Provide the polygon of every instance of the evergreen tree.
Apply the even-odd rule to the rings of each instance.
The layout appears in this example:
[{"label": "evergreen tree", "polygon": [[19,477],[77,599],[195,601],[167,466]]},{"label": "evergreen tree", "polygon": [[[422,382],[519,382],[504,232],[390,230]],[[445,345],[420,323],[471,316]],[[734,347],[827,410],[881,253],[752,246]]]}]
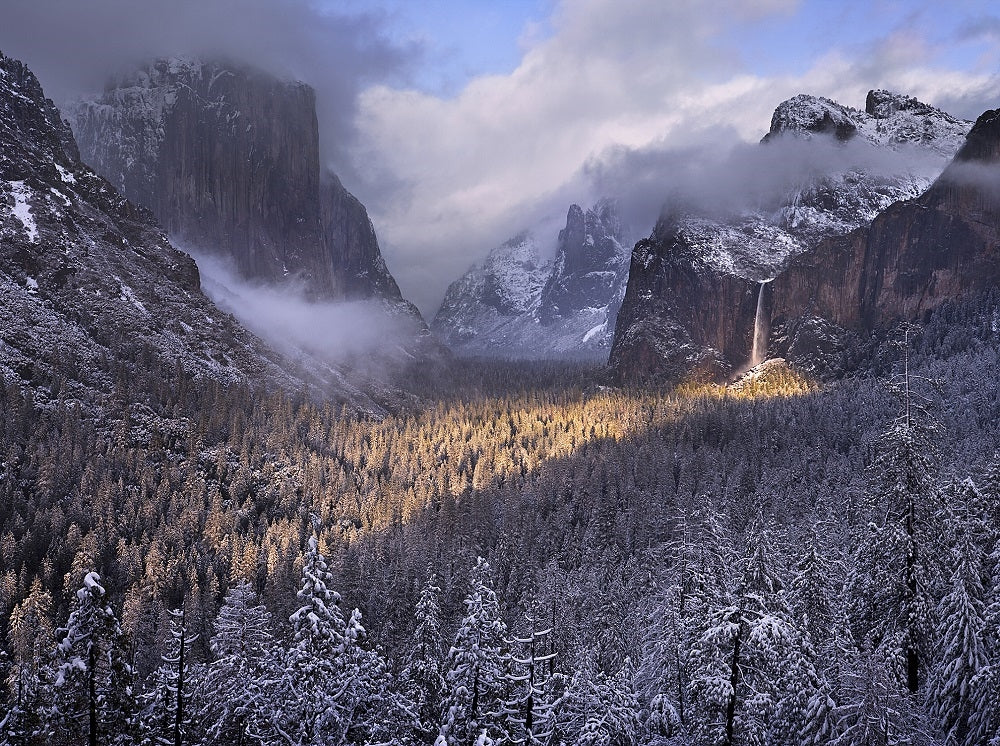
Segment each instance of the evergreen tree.
[{"label": "evergreen tree", "polygon": [[94,571],[84,575],[83,585],[76,593],[74,608],[64,629],[60,630],[62,638],[56,649],[52,665],[53,677],[52,685],[53,701],[46,713],[45,734],[51,743],[86,743],[90,746],[132,743],[136,706],[133,693],[133,673],[127,661],[121,628],[106,600],[100,576]]},{"label": "evergreen tree", "polygon": [[333,579],[323,555],[319,551],[316,536],[309,539],[302,571],[301,586],[297,596],[301,605],[291,616],[293,638],[279,686],[279,702],[269,715],[269,726],[282,741],[300,746],[308,744],[343,744],[351,738],[362,739],[364,730],[378,726],[376,714],[384,704],[385,666],[379,656],[361,648],[360,644],[365,634],[360,612],[355,608],[346,620],[340,608],[341,596],[330,588]]},{"label": "evergreen tree", "polygon": [[630,672],[625,668],[611,677],[589,665],[576,672],[562,695],[553,704],[550,717],[551,729],[546,743],[550,746],[632,746],[638,742],[640,727],[638,716],[639,705],[632,688]]},{"label": "evergreen tree", "polygon": [[441,590],[436,576],[432,573],[428,578],[422,590],[415,610],[416,626],[406,664],[400,675],[402,692],[412,703],[418,718],[417,729],[429,741],[437,732],[443,691],[446,685],[440,668],[443,655],[443,643],[440,598]]},{"label": "evergreen tree", "polygon": [[806,721],[809,699],[820,683],[786,604],[783,584],[771,566],[766,549],[772,539],[764,530],[759,516],[748,528],[748,550],[741,579],[728,602],[709,610],[702,632],[693,645],[690,656],[691,668],[690,698],[696,710],[694,727],[697,737],[704,742],[726,746],[760,742],[796,744]]},{"label": "evergreen tree", "polygon": [[276,648],[270,615],[248,583],[241,580],[228,590],[216,621],[210,647],[215,659],[204,668],[202,687],[207,696],[199,711],[207,742],[213,744],[237,744],[267,743],[261,734],[263,715],[270,703],[274,682],[279,678],[274,664],[282,662],[282,652]]},{"label": "evergreen tree", "polygon": [[151,675],[153,685],[145,697],[142,725],[143,735],[142,742],[144,746],[179,746],[189,741],[191,681],[190,645],[196,640],[189,633],[185,615],[183,602],[180,608],[168,610],[169,620],[165,651],[162,656],[162,663]]},{"label": "evergreen tree", "polygon": [[941,628],[938,635],[936,665],[930,684],[931,709],[947,736],[947,743],[959,746],[971,746],[977,742],[978,735],[971,731],[969,723],[973,710],[973,693],[975,677],[987,668],[988,660],[984,644],[985,628],[983,601],[984,594],[976,550],[969,540],[960,544],[955,558],[957,566],[951,579],[951,589],[940,603],[938,612]]},{"label": "evergreen tree", "polygon": [[292,644],[285,665],[280,702],[269,723],[286,743],[304,746],[308,744],[339,744],[345,741],[351,714],[339,701],[344,685],[343,656],[352,641],[348,634],[347,623],[340,609],[341,596],[329,587],[333,580],[324,556],[319,552],[317,539],[313,536],[309,538],[302,571],[301,585],[297,595],[300,605],[290,618],[293,628]]},{"label": "evergreen tree", "polygon": [[489,564],[480,556],[471,574],[469,593],[464,602],[466,610],[447,660],[446,687],[439,739],[451,746],[466,746],[484,731],[492,738],[502,733],[507,722],[501,710],[505,697],[504,647],[507,630],[500,616],[499,603],[491,585]]},{"label": "evergreen tree", "polygon": [[11,744],[26,744],[30,735],[41,728],[42,695],[52,695],[42,690],[43,678],[51,661],[52,651],[45,648],[51,644],[53,629],[49,620],[52,612],[52,596],[42,588],[40,579],[36,577],[32,582],[29,594],[12,612],[9,627],[9,637],[12,654],[5,679],[7,684],[9,709],[3,719],[4,725],[0,730],[0,738],[6,736]]},{"label": "evergreen tree", "polygon": [[933,603],[930,593],[927,569],[931,561],[937,507],[932,472],[935,449],[931,436],[936,427],[912,390],[913,380],[909,360],[909,331],[907,327],[903,372],[898,385],[902,412],[878,439],[871,489],[867,496],[864,513],[868,524],[857,542],[850,591],[856,638],[869,638],[870,647],[882,650],[898,661],[906,687],[912,694],[917,692],[927,665],[926,646]]},{"label": "evergreen tree", "polygon": [[534,621],[529,618],[529,622],[532,626],[529,635],[514,638],[508,642],[510,649],[507,661],[509,697],[504,705],[503,711],[507,719],[507,742],[535,746],[545,743],[552,730],[549,718],[552,703],[546,700],[550,691],[549,680],[556,653],[549,649],[548,641],[553,629],[534,630]]}]

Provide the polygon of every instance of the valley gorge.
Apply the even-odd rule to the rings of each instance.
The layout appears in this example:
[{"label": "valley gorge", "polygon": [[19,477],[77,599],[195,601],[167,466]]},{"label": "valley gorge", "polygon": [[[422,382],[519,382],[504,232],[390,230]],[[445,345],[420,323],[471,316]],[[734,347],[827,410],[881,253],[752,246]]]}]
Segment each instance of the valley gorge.
[{"label": "valley gorge", "polygon": [[314,89],[242,64],[168,57],[133,70],[62,116],[26,64],[0,57],[0,746],[514,746],[986,746],[1000,733],[1000,387],[1000,112],[964,121],[908,96],[872,89],[862,110],[804,94],[778,104],[765,137],[724,159],[708,202],[674,188],[650,233],[637,242],[617,197],[560,207],[558,233],[517,232],[453,282],[429,327],[387,269],[367,210],[322,163]]}]

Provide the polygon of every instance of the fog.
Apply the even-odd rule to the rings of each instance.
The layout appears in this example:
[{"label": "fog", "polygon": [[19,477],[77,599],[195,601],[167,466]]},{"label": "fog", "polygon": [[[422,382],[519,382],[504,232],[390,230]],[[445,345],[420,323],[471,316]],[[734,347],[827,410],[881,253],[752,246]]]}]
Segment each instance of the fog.
[{"label": "fog", "polygon": [[863,172],[876,179],[910,174],[931,179],[941,173],[949,159],[918,146],[902,145],[895,149],[874,146],[858,136],[845,143],[828,136],[815,136],[808,139],[796,136],[779,137],[763,144],[740,141],[732,130],[714,129],[705,132],[699,141],[680,149],[663,142],[641,149],[611,149],[587,162],[583,170],[595,192],[619,196],[627,220],[635,226],[651,226],[663,208],[714,218],[722,219],[757,210],[768,212],[781,207],[801,189],[827,175]]},{"label": "fog", "polygon": [[158,56],[221,57],[245,61],[277,75],[305,81],[316,89],[319,120],[323,126],[321,144],[328,158],[344,165],[351,161],[345,154],[354,137],[358,95],[363,88],[376,82],[406,80],[406,71],[419,49],[389,42],[383,32],[384,19],[375,13],[336,13],[318,10],[315,4],[301,0],[172,0],[168,2],[139,2],[132,0],[4,0],[0,28],[0,52],[24,61],[40,79],[46,94],[59,105],[85,92],[100,91],[110,78]]},{"label": "fog", "polygon": [[314,302],[306,300],[301,286],[291,283],[281,286],[269,286],[249,282],[239,276],[231,262],[218,256],[184,247],[195,259],[200,270],[203,290],[222,309],[230,313],[276,350],[293,359],[305,356],[336,366],[348,366],[353,370],[363,370],[366,376],[377,377],[386,372],[387,365],[411,357],[406,347],[412,347],[419,330],[418,322],[410,316],[393,312],[387,304],[376,300],[366,301]]},{"label": "fog", "polygon": [[942,179],[961,187],[968,187],[984,193],[992,200],[1000,199],[1000,163],[995,162],[987,163],[972,161],[961,161],[950,164]]}]

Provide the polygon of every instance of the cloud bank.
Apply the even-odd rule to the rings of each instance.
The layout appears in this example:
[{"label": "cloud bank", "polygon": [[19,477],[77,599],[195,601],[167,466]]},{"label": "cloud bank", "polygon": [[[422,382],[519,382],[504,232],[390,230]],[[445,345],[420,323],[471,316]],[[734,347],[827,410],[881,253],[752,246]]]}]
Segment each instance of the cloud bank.
[{"label": "cloud bank", "polygon": [[[686,172],[703,171],[715,180],[733,150],[757,141],[767,131],[774,106],[797,93],[810,93],[862,108],[868,89],[882,87],[910,94],[961,116],[973,117],[996,100],[1000,78],[988,71],[953,70],[929,65],[934,54],[907,22],[869,45],[829,49],[802,65],[769,75],[757,73],[732,39],[801,10],[799,2],[717,0],[659,3],[636,0],[564,0],[557,5],[552,36],[528,46],[519,67],[509,75],[479,77],[452,99],[380,84],[362,92],[359,123],[360,141],[354,154],[369,177],[356,191],[372,212],[390,264],[404,290],[425,310],[434,309],[449,281],[510,236],[548,217],[563,215],[569,202],[586,204],[604,195],[621,197],[637,232],[649,231],[662,202],[684,184],[710,195],[744,174],[752,177],[745,188],[768,187],[754,180],[755,169],[734,175],[721,185]],[[750,150],[736,150],[734,167],[756,157]]]},{"label": "cloud bank", "polygon": [[366,377],[379,379],[389,375],[397,364],[412,356],[406,352],[407,344],[411,346],[419,331],[413,317],[393,313],[381,301],[315,302],[306,300],[303,290],[291,284],[279,287],[250,283],[240,277],[230,261],[185,247],[197,261],[204,291],[219,307],[235,316],[243,325],[291,360],[316,361],[364,373]]},{"label": "cloud bank", "polygon": [[[766,132],[774,106],[797,93],[811,93],[860,108],[868,89],[882,87],[902,92],[969,119],[996,105],[1000,91],[996,45],[1000,24],[986,3],[944,7],[939,4],[828,3],[818,0],[556,0],[544,35],[525,28],[520,63],[511,73],[475,76],[452,96],[418,90],[415,83],[428,60],[419,44],[395,42],[388,0],[173,0],[167,3],[126,0],[5,0],[0,28],[0,50],[27,61],[56,100],[101,85],[109,73],[154,55],[213,54],[248,60],[277,74],[301,79],[317,88],[322,143],[327,161],[369,209],[389,266],[405,294],[430,316],[450,282],[491,249],[525,228],[553,244],[569,203],[589,204],[604,195],[621,198],[639,235],[649,230],[662,202],[682,189],[694,190],[699,202],[711,201],[715,188],[724,204],[733,181],[747,177],[745,189],[771,189],[754,175],[769,164],[754,164],[750,148]],[[877,37],[849,25],[868,13],[885,26]],[[814,16],[829,24],[806,39],[788,35]],[[951,53],[957,47],[981,51],[978,59]],[[732,173],[723,187],[710,182],[730,169]],[[942,15],[952,24],[943,32]]]},{"label": "cloud bank", "polygon": [[5,54],[25,61],[39,78],[48,95],[58,104],[84,92],[101,91],[109,78],[158,56],[219,56],[247,62],[280,76],[304,81],[316,88],[323,147],[330,159],[347,165],[346,150],[354,139],[359,93],[375,82],[404,81],[420,50],[417,46],[399,46],[384,34],[385,15],[375,12],[331,12],[305,0],[171,0],[164,2],[125,0],[4,0],[0,22],[0,48]]}]

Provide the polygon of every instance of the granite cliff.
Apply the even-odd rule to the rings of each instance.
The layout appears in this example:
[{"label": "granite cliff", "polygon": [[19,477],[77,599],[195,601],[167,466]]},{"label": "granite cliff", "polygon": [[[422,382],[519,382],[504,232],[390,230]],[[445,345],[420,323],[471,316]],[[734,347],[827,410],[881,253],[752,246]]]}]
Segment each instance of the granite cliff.
[{"label": "granite cliff", "polygon": [[586,211],[576,204],[570,206],[564,228],[559,231],[555,256],[549,261],[542,260],[540,244],[531,233],[521,233],[498,247],[450,286],[431,327],[452,349],[461,354],[536,358],[561,357],[605,358],[627,279],[629,235],[614,200],[604,198]]},{"label": "granite cliff", "polygon": [[377,298],[402,303],[400,291],[383,261],[373,227],[362,204],[348,192],[334,174],[322,169],[314,90],[303,83],[280,80],[262,71],[229,62],[165,59],[154,62],[109,86],[98,99],[76,103],[69,114],[84,160],[134,201],[149,208],[179,244],[230,257],[243,278],[273,284],[291,281],[303,284],[310,297],[325,300]]},{"label": "granite cliff", "polygon": [[879,215],[869,227],[821,243],[813,252],[796,260],[775,279],[770,291],[770,314],[776,352],[807,363],[819,328],[827,339],[845,345],[851,333],[869,333],[898,320],[920,320],[943,302],[997,286],[1000,274],[1000,111],[987,111],[977,121],[953,161],[927,191],[915,199],[895,204]]},{"label": "granite cliff", "polygon": [[[831,367],[847,338],[831,341],[825,326],[836,319],[802,324],[807,281],[835,284],[844,279],[827,256],[844,236],[861,234],[881,215],[898,209],[897,205],[917,198],[936,182],[927,171],[939,163],[938,174],[961,146],[971,125],[909,97],[882,91],[871,91],[864,110],[856,110],[825,99],[799,95],[779,105],[760,147],[778,149],[791,142],[800,156],[804,148],[826,148],[831,169],[811,176],[777,202],[719,218],[668,205],[650,237],[636,244],[631,259],[629,278],[609,361],[622,378],[664,377],[672,380],[690,376],[724,379],[749,365],[758,309],[775,323],[770,324],[771,351],[822,350],[823,362],[810,361],[811,368]],[[880,167],[876,170],[848,161],[838,169],[836,154],[849,146]],[[793,299],[783,274],[799,266]],[[917,174],[908,166],[917,158],[926,170]]]}]

